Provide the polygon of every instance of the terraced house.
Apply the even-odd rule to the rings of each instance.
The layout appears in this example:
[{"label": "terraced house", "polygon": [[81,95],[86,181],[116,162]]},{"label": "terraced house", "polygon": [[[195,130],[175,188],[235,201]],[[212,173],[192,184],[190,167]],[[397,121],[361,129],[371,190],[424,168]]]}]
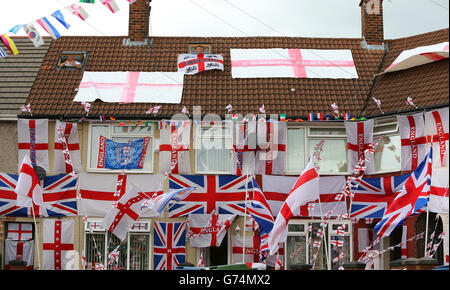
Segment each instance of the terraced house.
[{"label": "terraced house", "polygon": [[[391,269],[392,261],[432,254],[439,264],[448,264],[448,238],[434,250],[425,248],[428,243],[436,244],[441,233],[448,232],[448,99],[448,29],[397,39],[384,39],[383,10],[373,13],[365,0],[360,1],[362,30],[361,38],[244,37],[154,37],[149,34],[150,0],[137,0],[130,8],[128,36],[80,37],[64,36],[46,43],[39,52],[29,48],[36,68],[28,68],[27,53],[0,60],[0,114],[10,114],[9,119],[0,123],[2,133],[19,139],[0,140],[3,155],[1,160],[0,203],[1,254],[5,257],[7,235],[17,226],[29,226],[34,240],[34,268],[59,269],[70,266],[75,269],[120,269],[141,270],[172,269],[183,263],[197,264],[201,257],[205,266],[260,262],[261,228],[247,209],[259,187],[264,194],[274,218],[313,154],[320,146],[320,200],[303,205],[289,222],[287,241],[279,246],[278,259],[285,270],[298,265],[308,265],[318,269],[338,269],[350,261],[366,261],[366,269]],[[374,228],[406,180],[428,153],[415,145],[434,145],[432,191],[437,201],[446,198],[447,207],[411,215],[387,237],[378,241]],[[36,131],[35,143],[48,142],[47,151],[34,146],[33,165],[40,166],[47,216],[38,207],[36,224],[28,211],[14,208],[8,197],[17,179],[17,169],[31,146],[29,131],[32,126]],[[119,199],[136,190],[149,197],[187,187],[195,187],[188,197],[167,207],[159,216],[145,210],[135,217]],[[403,136],[401,116],[424,121],[426,129],[435,114],[442,116],[442,137],[419,137]],[[353,194],[339,197],[369,143],[378,144],[361,183],[352,187]],[[112,223],[116,229],[127,219],[133,221],[132,227],[123,233],[123,240],[104,225],[105,217],[122,207],[127,209],[123,218]],[[180,73],[181,64],[194,65],[197,73]],[[63,66],[70,55],[80,64],[80,68]],[[18,107],[30,103],[33,115],[18,112]],[[265,259],[268,268],[276,267],[277,255]],[[180,55],[195,56],[190,63],[180,61]],[[55,228],[66,235],[57,244]],[[117,253],[118,258],[110,263],[111,253]]]}]

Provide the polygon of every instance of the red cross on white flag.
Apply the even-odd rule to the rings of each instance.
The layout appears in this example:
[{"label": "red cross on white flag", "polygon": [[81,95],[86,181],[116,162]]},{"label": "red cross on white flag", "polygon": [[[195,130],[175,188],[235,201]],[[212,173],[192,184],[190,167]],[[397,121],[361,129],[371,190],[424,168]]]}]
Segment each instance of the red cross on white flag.
[{"label": "red cross on white flag", "polygon": [[43,223],[43,270],[65,270],[74,262],[75,255],[73,255],[74,245],[74,220],[67,220],[45,219]]}]

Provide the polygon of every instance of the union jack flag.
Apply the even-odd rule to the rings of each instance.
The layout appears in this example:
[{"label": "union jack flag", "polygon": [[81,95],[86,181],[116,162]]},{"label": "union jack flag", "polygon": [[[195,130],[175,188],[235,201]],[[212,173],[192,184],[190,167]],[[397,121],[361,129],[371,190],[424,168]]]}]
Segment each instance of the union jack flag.
[{"label": "union jack flag", "polygon": [[154,245],[153,250],[154,256],[153,258],[154,264],[153,270],[173,270],[181,263],[185,263],[186,247],[186,222],[155,222],[154,229]]},{"label": "union jack flag", "polygon": [[[49,217],[74,216],[78,216],[78,212],[76,198],[76,189],[77,179],[69,174],[65,175],[60,175],[46,176],[44,180],[43,195],[44,204]],[[18,175],[0,173],[0,216],[32,217],[33,215],[31,207],[20,207],[16,205],[17,194],[14,191],[18,179]],[[34,211],[35,215],[40,216],[41,211],[38,206],[35,206]]]},{"label": "union jack flag", "polygon": [[387,208],[380,222],[375,225],[374,229],[377,233],[378,237],[382,238],[390,235],[393,230],[398,226],[402,225],[405,219],[410,215],[416,213],[421,212],[426,205],[427,205],[430,193],[431,178],[432,172],[432,148],[430,148],[429,154],[411,174],[409,178],[406,181],[401,191]]},{"label": "union jack flag", "polygon": [[351,186],[354,197],[351,204],[351,209],[350,218],[382,218],[386,208],[395,198],[401,191],[404,184],[410,175],[410,173],[398,176],[393,176],[374,178],[362,178],[358,184],[356,181],[352,182]]},{"label": "union jack flag", "polygon": [[244,215],[245,208],[246,192],[249,192],[249,199],[251,199],[252,183],[250,178],[248,181],[246,176],[225,175],[170,175],[169,180],[169,185],[171,190],[191,187],[197,187],[185,199],[171,206],[169,210],[169,217],[176,217],[185,216],[191,214],[209,214],[214,210],[219,214],[233,214]]}]

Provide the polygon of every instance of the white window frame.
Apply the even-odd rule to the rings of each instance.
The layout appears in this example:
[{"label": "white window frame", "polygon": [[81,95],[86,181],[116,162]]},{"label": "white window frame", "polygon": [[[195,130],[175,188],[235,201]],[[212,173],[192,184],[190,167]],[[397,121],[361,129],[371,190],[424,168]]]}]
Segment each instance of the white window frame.
[{"label": "white window frame", "polygon": [[[309,146],[308,142],[311,140],[317,140],[317,144],[321,139],[328,140],[344,140],[345,144],[347,144],[347,136],[346,136],[344,123],[334,124],[326,123],[324,124],[312,124],[306,125],[290,124],[287,126],[287,130],[292,129],[299,128],[303,128],[305,131],[305,138],[304,142],[305,154],[305,162],[304,167],[308,164],[309,158],[313,152],[309,152]],[[319,128],[340,129],[344,129],[344,135],[312,135],[310,130],[314,128]],[[347,168],[347,172],[320,172],[320,175],[333,175],[331,176],[340,175],[348,175],[351,171]],[[287,167],[285,175],[298,175],[302,172],[287,171]],[[345,154],[346,161],[348,166],[348,159],[347,148]],[[287,156],[289,148],[290,147],[286,146],[287,153],[286,156]]]},{"label": "white window frame", "polygon": [[[346,224],[344,237],[348,236],[350,241],[349,254],[350,254],[349,261],[353,261],[353,245],[352,226],[352,222],[349,220],[344,220],[340,221],[334,220],[329,220],[326,228],[327,244],[327,252],[330,256],[332,246],[330,242],[332,236],[336,236],[336,230],[333,230],[333,225],[339,225]],[[287,225],[304,225],[304,231],[300,232],[290,232],[288,229],[288,237],[293,236],[305,236],[307,241],[310,236],[310,231],[309,233],[307,229],[309,224],[316,223],[322,223],[322,219],[291,219]],[[288,250],[287,240],[285,245],[284,262],[284,267],[286,270],[288,266],[287,264],[288,258],[287,260]],[[306,263],[310,262],[309,251],[312,246],[311,244],[306,247]],[[331,255],[328,261],[328,268],[331,269]]]},{"label": "white window frame", "polygon": [[[233,157],[231,149],[230,150],[231,157],[228,171],[198,171],[198,152],[201,147],[201,139],[208,139],[214,137],[220,137],[221,139],[225,139],[225,143],[233,144],[232,134],[231,129],[226,136],[220,136],[212,134],[213,135],[207,134],[202,134],[202,128],[210,126],[211,125],[198,124],[194,124],[194,139],[195,169],[195,174],[210,174],[223,175],[232,174],[233,168]],[[220,124],[215,124],[211,126],[220,126],[225,129],[229,128],[224,121]]]},{"label": "white window frame", "polygon": [[[396,119],[397,118],[381,118],[383,119],[378,119],[374,120],[374,125],[373,140],[374,142],[378,141],[378,138],[383,135],[388,137],[395,136],[400,136],[399,127],[398,123]],[[387,170],[375,171],[374,174],[380,174],[396,172],[400,172],[401,170],[401,143],[400,145],[400,161],[399,168],[397,169]],[[375,132],[375,128],[378,127],[384,126],[388,126],[391,125],[395,125],[397,129],[393,130],[386,130],[378,132]],[[371,158],[375,158],[375,154]]]},{"label": "white window frame", "polygon": [[[133,135],[121,134],[114,133],[114,126],[120,126],[118,122],[108,123],[90,123],[88,131],[88,139],[86,167],[86,172],[107,173],[121,173],[122,170],[103,169],[101,168],[91,167],[92,141],[93,143],[92,132],[92,126],[108,126],[109,130],[109,136],[104,136],[110,139],[117,137],[125,137],[130,136],[139,138],[140,137],[150,137],[149,147],[150,145],[152,150],[147,150],[146,154],[146,158],[151,157],[151,169],[125,169],[125,173],[138,173],[145,174],[154,173],[155,151],[155,143],[156,145],[155,136],[155,130],[156,126],[153,123],[148,126],[147,127],[151,127],[151,132],[146,134],[137,134]],[[141,127],[146,127],[145,125],[137,125]],[[124,126],[129,126],[128,124]]]},{"label": "white window frame", "polygon": [[[148,269],[152,269],[153,265],[152,264],[152,259],[153,247],[152,243],[153,239],[152,234],[152,222],[150,221],[142,220],[138,219],[135,223],[142,223],[148,225],[148,230],[132,229],[128,232],[126,241],[127,251],[127,255],[126,253],[127,259],[126,266],[128,271],[130,268],[130,235],[137,234],[145,234],[149,236],[149,242],[148,265]],[[108,247],[109,235],[114,235],[102,227],[97,229],[92,229],[93,233],[103,233],[106,235],[104,243],[104,253],[102,253],[103,257],[103,263],[106,269],[108,265]],[[83,249],[87,248],[86,247],[87,239],[87,234],[91,232],[88,225],[93,222],[102,225],[104,220],[100,218],[88,218],[84,225],[84,240]]]}]

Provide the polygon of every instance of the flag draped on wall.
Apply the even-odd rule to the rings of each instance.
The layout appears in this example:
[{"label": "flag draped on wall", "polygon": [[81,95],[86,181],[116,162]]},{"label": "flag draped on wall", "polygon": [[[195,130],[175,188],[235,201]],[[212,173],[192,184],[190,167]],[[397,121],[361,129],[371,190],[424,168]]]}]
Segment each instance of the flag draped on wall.
[{"label": "flag draped on wall", "polygon": [[188,235],[191,246],[200,248],[209,247],[215,246],[216,247],[220,246],[227,232],[237,215],[235,214],[218,214],[214,211],[209,214],[193,214],[189,215],[187,222],[188,228]]},{"label": "flag draped on wall", "polygon": [[[145,175],[125,175],[103,174],[82,173],[80,176],[80,191],[81,199],[79,202],[79,215],[86,216],[93,216],[104,217],[111,209],[114,203],[118,201],[132,185],[143,191],[151,197],[155,194],[159,195],[163,193],[163,175],[159,174]],[[141,216],[146,217],[145,212]]]},{"label": "flag draped on wall", "polygon": [[449,214],[449,170],[447,166],[443,168],[433,168],[433,173],[431,178],[430,199],[428,204],[428,208],[430,212],[440,213],[445,214]]},{"label": "flag draped on wall", "polygon": [[6,239],[4,243],[4,261],[5,269],[8,270],[10,269],[9,262],[12,260],[21,260],[26,262],[26,270],[32,270],[34,263],[34,240],[29,240],[25,241]]},{"label": "flag draped on wall", "polygon": [[386,210],[381,220],[374,228],[379,238],[389,236],[396,227],[402,225],[405,219],[410,215],[419,212],[427,205],[430,192],[430,188],[432,171],[432,149],[431,147],[429,154],[411,174],[406,181],[401,191]]},{"label": "flag draped on wall", "polygon": [[170,172],[174,174],[191,174],[190,161],[190,143],[191,121],[169,121],[163,120],[163,126],[160,131],[159,161],[159,172],[161,173]]},{"label": "flag draped on wall", "polygon": [[197,187],[187,198],[171,206],[169,213],[169,217],[176,217],[185,216],[191,214],[206,214],[210,213],[214,210],[220,214],[236,214],[243,215],[245,206],[246,190],[251,194],[251,180],[247,180],[246,176],[222,175],[169,175],[169,183],[170,189],[178,189],[192,187]]},{"label": "flag draped on wall", "polygon": [[433,167],[448,167],[449,143],[449,109],[447,106],[446,108],[430,111],[425,113],[425,132],[427,136],[428,142],[432,144],[433,149],[434,153],[433,160]]},{"label": "flag draped on wall", "polygon": [[[76,123],[60,122],[62,121],[57,120],[55,125],[54,162],[54,172],[59,173],[69,173],[73,171],[77,172],[81,172],[82,168],[81,161],[79,141],[78,134],[78,124]],[[65,142],[60,141],[61,137],[65,139]]]},{"label": "flag draped on wall", "polygon": [[174,270],[180,263],[184,263],[186,258],[186,222],[163,222],[155,221],[154,228],[153,260],[154,270]]},{"label": "flag draped on wall", "polygon": [[99,142],[99,148],[98,153],[97,168],[114,169],[143,169],[148,145],[150,141],[150,137],[146,137],[126,143],[119,143],[100,135]]},{"label": "flag draped on wall", "polygon": [[53,219],[43,219],[43,242],[42,247],[43,251],[42,270],[65,270],[70,269],[74,262],[75,257],[74,252],[74,220],[70,219],[59,220]]},{"label": "flag draped on wall", "polygon": [[382,218],[386,209],[401,191],[407,179],[409,178],[410,174],[405,174],[398,176],[391,176],[371,178],[362,178],[359,183],[353,182],[351,190],[354,195],[351,205],[350,214],[350,218]]},{"label": "flag draped on wall", "polygon": [[[345,184],[345,176],[320,176],[319,183],[320,199],[322,206],[322,211],[325,216],[325,212],[332,211],[330,216],[337,216],[346,213],[347,209],[345,200],[337,201],[336,196],[342,192],[343,187]],[[262,178],[263,191],[272,212],[274,216],[277,216],[283,203],[286,199],[288,195],[298,178],[299,177],[283,176],[279,176],[263,175]],[[317,199],[301,207],[299,215],[304,216],[321,216]]]},{"label": "flag draped on wall", "polygon": [[421,160],[427,155],[429,147],[427,141],[425,133],[424,118],[423,113],[416,114],[406,116],[397,115],[397,120],[399,128],[402,148],[401,149],[401,165],[402,171],[407,171],[414,170],[418,165]]},{"label": "flag draped on wall", "polygon": [[[351,172],[357,163],[361,160],[366,158],[365,150],[370,148],[370,144],[373,143],[373,126],[374,120],[372,119],[367,121],[359,122],[345,121],[345,126],[347,138],[348,160],[348,168]],[[369,162],[365,162],[364,165],[366,168],[366,173],[369,174],[375,172],[374,159],[372,158]]]},{"label": "flag draped on wall", "polygon": [[274,121],[272,120],[267,122],[264,118],[257,121],[257,143],[258,147],[256,153],[256,174],[268,174],[283,175],[285,172],[286,144],[287,138],[287,126],[286,122]]},{"label": "flag draped on wall", "polygon": [[216,69],[217,70],[224,70],[224,64],[222,55],[214,54],[179,54],[177,64],[178,62],[178,71],[188,75],[192,75],[203,71]]},{"label": "flag draped on wall", "polygon": [[232,133],[233,143],[233,174],[238,175],[250,175],[254,174],[255,170],[255,162],[256,140],[256,121],[252,120],[247,121],[249,122],[237,122],[229,121],[225,123],[230,129]]},{"label": "flag draped on wall", "polygon": [[18,119],[17,123],[18,137],[18,164],[20,165],[26,153],[30,158],[32,166],[39,166],[43,168],[46,172],[49,172],[48,145],[48,119]]},{"label": "flag draped on wall", "polygon": [[243,236],[237,234],[231,236],[232,248],[232,259],[231,264],[240,263],[255,263],[260,262],[260,240],[258,232],[253,232],[245,235],[245,242]]},{"label": "flag draped on wall", "polygon": [[[34,212],[36,216],[45,216],[45,212],[49,217],[72,216],[76,216],[78,213],[76,198],[76,178],[70,175],[56,175],[52,176],[46,176],[44,180],[43,195],[44,208],[34,205]],[[0,173],[0,216],[32,217],[32,210],[28,207],[23,207],[16,205],[17,194],[14,192],[18,179],[18,175],[15,175]]]}]

